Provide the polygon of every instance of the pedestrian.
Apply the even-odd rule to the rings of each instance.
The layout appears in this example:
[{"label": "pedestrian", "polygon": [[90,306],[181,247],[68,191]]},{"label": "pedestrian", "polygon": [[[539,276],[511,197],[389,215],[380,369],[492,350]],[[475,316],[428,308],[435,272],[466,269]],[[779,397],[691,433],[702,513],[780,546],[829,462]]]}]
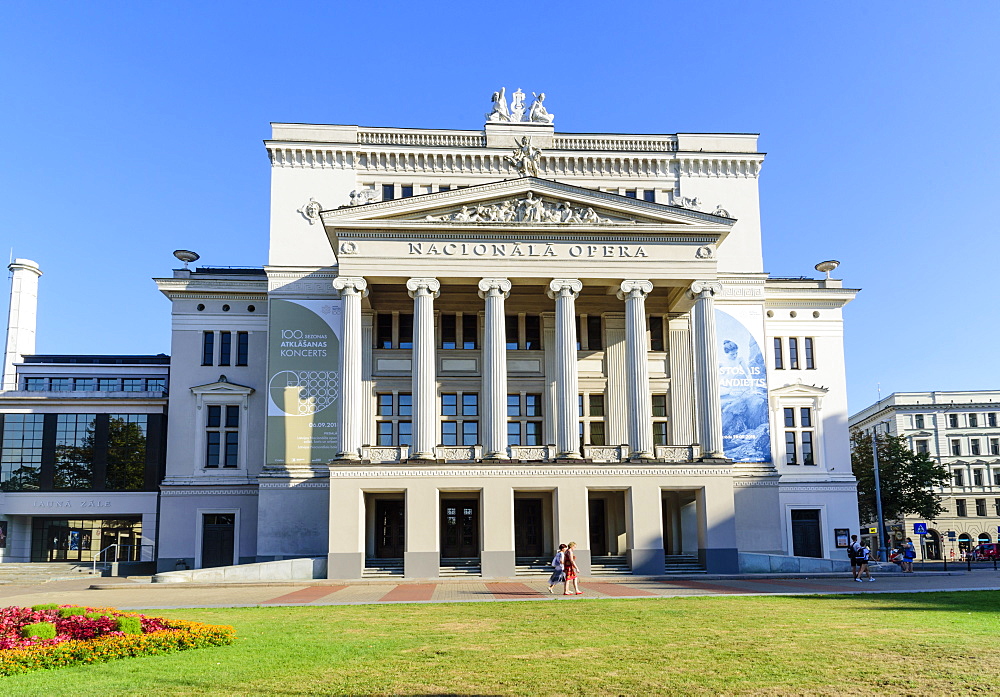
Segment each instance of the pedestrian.
[{"label": "pedestrian", "polygon": [[[564,552],[563,557],[564,581],[564,595],[577,595],[582,594],[578,586],[578,569],[575,563],[576,559],[573,551],[576,547],[576,543],[571,541]],[[573,587],[573,592],[569,591],[571,582]]]},{"label": "pedestrian", "polygon": [[861,547],[857,535],[852,535],[851,538],[852,542],[848,548],[848,556],[850,560],[853,579],[859,581],[860,565],[859,559]]},{"label": "pedestrian", "polygon": [[871,575],[869,567],[870,553],[869,548],[863,545],[859,545],[856,558],[858,562],[858,570],[855,581],[862,582],[861,574],[864,574],[869,582],[874,582],[875,580]]},{"label": "pedestrian", "polygon": [[905,543],[903,550],[903,556],[902,571],[905,573],[913,573],[913,561],[915,558],[915,548],[911,538],[907,537]]},{"label": "pedestrian", "polygon": [[565,581],[564,564],[563,565],[564,551],[568,545],[560,544],[557,552],[552,560],[551,564],[553,568],[553,572],[550,577],[548,584],[548,592],[551,594],[555,585]]}]

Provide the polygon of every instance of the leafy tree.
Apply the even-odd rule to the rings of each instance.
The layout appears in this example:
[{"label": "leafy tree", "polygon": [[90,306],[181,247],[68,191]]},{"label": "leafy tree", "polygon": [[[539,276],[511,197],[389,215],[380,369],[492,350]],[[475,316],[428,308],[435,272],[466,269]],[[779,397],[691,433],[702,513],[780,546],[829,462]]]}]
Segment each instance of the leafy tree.
[{"label": "leafy tree", "polygon": [[[907,448],[903,437],[880,433],[877,437],[881,495],[884,519],[897,520],[908,514],[914,514],[927,520],[932,520],[945,510],[941,502],[943,497],[933,489],[950,481],[950,475],[947,468],[932,461],[926,453],[915,453]],[[858,493],[859,513],[862,521],[875,521],[877,516],[872,447],[872,435],[855,431],[852,435],[852,469],[858,481]]]}]

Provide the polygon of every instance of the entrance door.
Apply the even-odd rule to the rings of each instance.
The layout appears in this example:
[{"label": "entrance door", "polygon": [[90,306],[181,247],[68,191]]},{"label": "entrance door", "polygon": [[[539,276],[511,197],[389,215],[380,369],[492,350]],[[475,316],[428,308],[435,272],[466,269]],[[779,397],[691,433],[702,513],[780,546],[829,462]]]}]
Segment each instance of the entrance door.
[{"label": "entrance door", "polygon": [[820,511],[816,509],[792,509],[791,514],[793,555],[807,557],[822,557],[822,552],[820,534]]},{"label": "entrance door", "polygon": [[375,557],[385,559],[402,559],[405,547],[405,515],[404,502],[399,500],[376,500],[375,505]]},{"label": "entrance door", "polygon": [[591,499],[589,502],[589,525],[590,547],[592,556],[605,556],[608,554],[607,535],[605,499]]},{"label": "entrance door", "polygon": [[544,554],[542,511],[542,499],[516,499],[514,503],[515,549],[515,557],[538,557]]},{"label": "entrance door", "polygon": [[924,554],[925,558],[933,560],[941,560],[940,545],[940,538],[937,532],[930,529],[924,539]]},{"label": "entrance door", "polygon": [[202,568],[233,565],[235,522],[235,514],[204,514],[203,521],[202,556]]},{"label": "entrance door", "polygon": [[479,500],[472,499],[468,500],[442,500],[442,533],[441,554],[442,558],[478,558],[480,553],[478,511]]}]

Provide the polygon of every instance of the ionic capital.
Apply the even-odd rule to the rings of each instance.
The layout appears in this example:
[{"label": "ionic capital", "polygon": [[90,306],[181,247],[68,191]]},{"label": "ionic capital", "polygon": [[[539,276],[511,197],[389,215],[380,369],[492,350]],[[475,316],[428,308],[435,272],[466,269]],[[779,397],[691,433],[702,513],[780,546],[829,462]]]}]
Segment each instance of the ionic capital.
[{"label": "ionic capital", "polygon": [[577,279],[554,279],[550,282],[547,294],[552,300],[562,296],[571,296],[575,299],[579,294],[582,289],[582,282]]},{"label": "ionic capital", "polygon": [[620,289],[617,294],[618,300],[625,300],[631,297],[644,297],[653,291],[653,284],[647,280],[639,280],[629,279],[621,282]]},{"label": "ionic capital", "polygon": [[367,282],[363,277],[351,277],[341,276],[334,279],[332,283],[333,287],[343,295],[348,294],[360,293],[362,298],[367,297],[368,293]]},{"label": "ionic capital", "polygon": [[508,279],[504,278],[483,278],[478,282],[479,296],[484,299],[494,291],[502,295],[506,299],[509,295],[512,285]]},{"label": "ionic capital", "polygon": [[699,280],[693,282],[690,287],[690,295],[695,298],[704,297],[711,297],[717,295],[721,295],[722,291],[722,284],[716,281]]},{"label": "ionic capital", "polygon": [[438,279],[434,278],[410,278],[406,283],[406,287],[411,298],[416,297],[422,290],[436,298],[440,296],[440,283]]}]

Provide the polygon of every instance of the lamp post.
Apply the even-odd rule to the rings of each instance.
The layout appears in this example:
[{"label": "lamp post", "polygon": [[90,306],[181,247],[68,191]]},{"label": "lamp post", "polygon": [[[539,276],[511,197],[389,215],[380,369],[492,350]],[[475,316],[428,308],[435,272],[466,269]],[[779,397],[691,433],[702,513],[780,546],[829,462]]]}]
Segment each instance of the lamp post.
[{"label": "lamp post", "polygon": [[878,532],[879,536],[877,554],[878,561],[885,561],[887,557],[884,554],[884,547],[886,536],[886,531],[881,498],[880,475],[878,456],[877,450],[878,446],[877,438],[878,424],[874,425],[872,436],[873,456],[873,464],[878,524]]}]

